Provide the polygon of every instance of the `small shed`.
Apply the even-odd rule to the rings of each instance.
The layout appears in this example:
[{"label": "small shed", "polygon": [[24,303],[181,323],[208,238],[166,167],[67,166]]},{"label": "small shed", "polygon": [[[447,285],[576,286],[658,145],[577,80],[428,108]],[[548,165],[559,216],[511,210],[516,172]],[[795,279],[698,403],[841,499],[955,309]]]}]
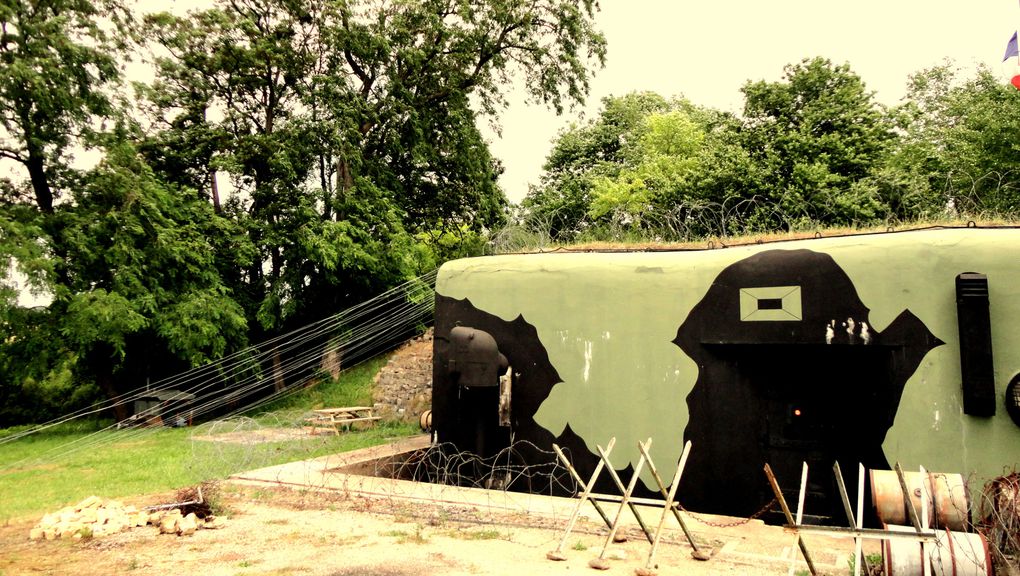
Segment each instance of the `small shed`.
[{"label": "small shed", "polygon": [[154,426],[164,425],[178,427],[192,425],[194,394],[178,390],[164,389],[160,390],[147,391],[134,401],[132,415],[119,425],[124,426],[143,425]]}]

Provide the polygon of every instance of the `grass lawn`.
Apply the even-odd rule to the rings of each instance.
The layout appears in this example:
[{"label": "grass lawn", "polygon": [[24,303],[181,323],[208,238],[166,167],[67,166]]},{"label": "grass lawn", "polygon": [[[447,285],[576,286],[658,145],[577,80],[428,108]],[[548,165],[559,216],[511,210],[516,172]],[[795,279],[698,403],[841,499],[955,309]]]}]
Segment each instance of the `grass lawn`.
[{"label": "grass lawn", "polygon": [[[372,378],[385,361],[385,356],[346,371],[337,382],[327,383],[297,393],[262,409],[250,418],[212,422],[190,428],[154,428],[123,430],[97,430],[100,425],[94,422],[77,422],[57,427],[0,445],[0,522],[22,519],[50,512],[94,494],[106,498],[120,498],[167,491],[230,475],[245,470],[381,444],[394,438],[417,433],[417,426],[381,422],[368,430],[347,432],[339,436],[294,434],[294,438],[286,441],[257,443],[249,441],[232,443],[203,441],[195,438],[217,433],[285,428],[297,433],[302,412],[318,407],[363,404],[371,405]],[[0,443],[5,434],[0,430]]]}]

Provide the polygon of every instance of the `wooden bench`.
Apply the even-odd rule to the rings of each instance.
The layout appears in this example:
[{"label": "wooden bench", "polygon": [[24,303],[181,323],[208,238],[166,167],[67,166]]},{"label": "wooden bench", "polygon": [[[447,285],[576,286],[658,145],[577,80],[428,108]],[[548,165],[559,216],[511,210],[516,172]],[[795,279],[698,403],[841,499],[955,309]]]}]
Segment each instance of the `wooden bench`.
[{"label": "wooden bench", "polygon": [[336,435],[340,435],[340,428],[344,427],[350,429],[354,424],[362,422],[373,422],[381,418],[373,414],[373,407],[360,406],[350,407],[317,409],[312,411],[313,415],[305,419],[310,425],[310,432],[314,434],[321,430],[331,430]]}]

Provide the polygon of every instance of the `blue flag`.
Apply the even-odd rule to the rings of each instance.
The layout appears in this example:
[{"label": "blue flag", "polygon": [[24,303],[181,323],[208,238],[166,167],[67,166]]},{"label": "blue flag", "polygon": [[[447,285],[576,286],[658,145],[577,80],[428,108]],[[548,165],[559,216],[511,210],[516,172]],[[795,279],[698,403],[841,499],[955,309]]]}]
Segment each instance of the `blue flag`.
[{"label": "blue flag", "polygon": [[1017,32],[1014,32],[1007,45],[1004,57],[1003,58],[1003,62],[1012,56],[1016,56],[1020,57],[1020,45],[1018,45],[1018,36]]}]

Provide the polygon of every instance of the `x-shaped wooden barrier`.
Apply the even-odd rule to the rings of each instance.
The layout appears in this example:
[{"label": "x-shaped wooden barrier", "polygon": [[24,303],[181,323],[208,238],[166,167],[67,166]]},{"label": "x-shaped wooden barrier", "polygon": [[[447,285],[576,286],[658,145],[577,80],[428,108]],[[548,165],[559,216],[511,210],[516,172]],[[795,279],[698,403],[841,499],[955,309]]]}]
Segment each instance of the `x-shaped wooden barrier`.
[{"label": "x-shaped wooden barrier", "polygon": [[[626,486],[620,478],[609,457],[617,439],[612,438],[606,448],[596,445],[600,459],[588,481],[583,480],[559,446],[553,445],[554,452],[583,490],[571,515],[564,533],[555,550],[546,554],[548,559],[564,561],[563,548],[577,520],[579,513],[585,502],[591,502],[610,530],[598,557],[589,562],[590,566],[597,569],[608,569],[605,557],[609,545],[617,536],[624,509],[629,508],[638,523],[651,546],[645,568],[639,569],[638,574],[650,574],[656,552],[661,538],[666,517],[672,512],[692,547],[694,559],[709,560],[710,554],[698,546],[693,536],[679,512],[679,505],[676,499],[679,483],[691,449],[691,443],[687,442],[684,447],[671,484],[668,489],[655,466],[650,454],[651,438],[638,444],[640,456],[629,482]],[[660,493],[665,499],[661,516],[654,534],[647,527],[632,497],[638,479],[646,463],[655,480]],[[603,469],[607,469],[622,497],[593,493],[594,487]],[[612,521],[599,503],[600,499],[620,502]],[[637,499],[647,504],[646,500]]]},{"label": "x-shaped wooden barrier", "polygon": [[[577,472],[558,445],[553,444],[553,448],[558,457],[564,464],[578,483],[584,488],[572,513],[563,536],[554,551],[547,553],[547,559],[561,561],[566,559],[562,552],[563,547],[573,528],[581,509],[586,501],[590,501],[608,526],[611,522],[596,499],[591,498],[592,491],[605,463],[604,459],[599,461],[588,482],[584,481]],[[617,439],[613,436],[606,447],[606,453],[611,452]]]},{"label": "x-shaped wooden barrier", "polygon": [[[608,565],[605,560],[605,555],[609,545],[616,536],[620,521],[625,507],[629,507],[647,537],[651,536],[636,506],[629,500],[646,461],[645,450],[640,456],[629,483],[625,487],[609,460],[609,456],[600,446],[596,445],[598,451],[617,487],[622,492],[622,499],[616,515],[610,527],[610,531],[598,557],[588,563],[593,568],[602,570],[607,569]],[[645,444],[646,449],[652,441],[650,437]]]},{"label": "x-shaped wooden barrier", "polygon": [[639,445],[639,449],[646,458],[651,472],[656,481],[661,494],[665,497],[664,507],[655,533],[655,537],[649,554],[643,574],[651,574],[655,553],[662,534],[663,525],[668,514],[672,512],[693,550],[692,557],[699,560],[707,560],[711,557],[709,553],[699,547],[679,512],[679,505],[675,500],[681,477],[692,445],[690,441],[686,441],[672,483],[668,491],[649,454],[645,445]]}]

